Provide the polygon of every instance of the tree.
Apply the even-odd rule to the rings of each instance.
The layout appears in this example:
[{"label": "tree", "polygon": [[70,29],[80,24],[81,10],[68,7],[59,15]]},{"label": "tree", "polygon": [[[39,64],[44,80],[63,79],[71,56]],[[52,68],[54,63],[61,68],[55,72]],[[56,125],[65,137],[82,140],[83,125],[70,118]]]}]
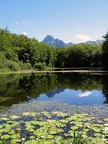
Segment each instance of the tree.
[{"label": "tree", "polygon": [[108,69],[108,31],[105,35],[105,36],[102,37],[105,38],[105,39],[102,46],[102,63],[103,69]]}]

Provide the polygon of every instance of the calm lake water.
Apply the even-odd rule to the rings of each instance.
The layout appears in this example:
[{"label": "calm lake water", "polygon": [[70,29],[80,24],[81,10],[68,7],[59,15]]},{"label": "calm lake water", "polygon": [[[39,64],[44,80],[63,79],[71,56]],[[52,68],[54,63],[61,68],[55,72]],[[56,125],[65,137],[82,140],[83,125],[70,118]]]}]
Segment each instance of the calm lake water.
[{"label": "calm lake water", "polygon": [[[26,138],[24,139],[29,140],[32,135],[34,136],[34,134],[40,137],[40,134],[44,133],[44,128],[47,133],[51,136],[49,132],[52,125],[55,131],[55,127],[63,129],[63,133],[57,131],[57,135],[66,138],[70,138],[62,134],[64,133],[69,134],[72,126],[79,127],[78,130],[83,131],[81,127],[87,128],[94,124],[98,124],[97,129],[102,128],[99,124],[103,125],[108,123],[108,76],[107,74],[95,74],[91,73],[87,74],[69,73],[59,73],[41,74],[18,74],[0,75],[0,107],[1,109],[5,107],[7,109],[0,110],[0,120],[1,132],[1,136],[7,136],[7,131],[10,137],[6,139],[4,138],[6,141],[12,137],[15,142],[13,135],[20,134],[21,138]],[[78,122],[76,119],[74,120],[75,124],[69,120],[65,123],[60,121],[60,127],[58,124],[54,127],[53,121],[49,128],[50,120],[56,120],[56,124],[59,123],[57,120],[62,120],[65,121],[64,116],[68,117],[76,114],[84,114],[81,122],[78,115]],[[94,135],[95,130],[93,131],[92,126],[89,134],[87,130],[87,135],[95,137]],[[35,121],[42,122],[42,128],[40,124]],[[86,115],[86,119],[84,121],[84,115]],[[46,122],[49,122],[47,128]],[[45,128],[43,124],[45,120]],[[104,125],[105,133],[106,134],[106,130]],[[11,133],[13,129],[14,133]],[[103,129],[102,130],[102,136],[103,134]],[[96,129],[95,125],[94,125],[95,129]],[[80,128],[81,123],[82,125]],[[2,131],[3,128],[3,133]],[[101,134],[101,130],[100,131]]]},{"label": "calm lake water", "polygon": [[[0,106],[10,107],[14,104],[17,104],[25,102],[26,103],[30,103],[36,101],[41,101],[46,100],[50,101],[55,100],[62,102],[79,106],[92,105],[96,104],[101,105],[102,105],[108,102],[108,75],[97,75],[70,73],[60,73],[56,74],[52,73],[53,74],[18,74],[0,75]],[[27,96],[30,96],[30,99],[27,99]]]}]

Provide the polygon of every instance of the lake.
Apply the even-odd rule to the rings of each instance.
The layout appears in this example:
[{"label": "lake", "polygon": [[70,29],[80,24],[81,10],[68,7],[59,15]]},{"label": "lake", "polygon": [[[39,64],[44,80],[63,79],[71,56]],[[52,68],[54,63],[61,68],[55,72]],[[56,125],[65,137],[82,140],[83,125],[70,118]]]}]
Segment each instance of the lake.
[{"label": "lake", "polygon": [[0,75],[0,107],[8,107],[8,111],[12,106],[16,104],[17,106],[21,104],[25,104],[29,105],[36,101],[43,102],[48,101],[49,103],[54,102],[64,103],[69,105],[80,106],[90,106],[88,107],[95,105],[103,106],[107,106],[108,100],[108,76],[107,74],[101,75],[93,74],[85,73],[87,74],[69,73],[48,73],[42,74],[36,73],[34,74],[16,74]]},{"label": "lake", "polygon": [[108,143],[108,104],[108,75],[105,73],[101,74],[97,73],[87,73],[83,74],[79,73],[60,73],[46,73],[16,74],[0,75],[0,128],[0,143],[16,143],[20,144],[25,143],[43,143],[47,141],[51,143],[55,143],[55,141],[58,143],[62,142],[67,143],[71,143],[74,136],[74,132],[81,133],[81,139],[83,135],[84,137],[92,143],[96,142],[105,141],[106,144]]}]

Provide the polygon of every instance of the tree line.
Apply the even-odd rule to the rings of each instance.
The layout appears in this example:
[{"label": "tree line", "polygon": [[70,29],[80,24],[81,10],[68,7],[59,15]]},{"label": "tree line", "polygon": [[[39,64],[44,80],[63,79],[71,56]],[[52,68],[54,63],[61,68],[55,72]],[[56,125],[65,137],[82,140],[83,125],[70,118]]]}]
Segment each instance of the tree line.
[{"label": "tree line", "polygon": [[12,33],[6,28],[7,29],[0,29],[0,69],[9,69],[14,71],[21,70],[36,69],[40,69],[48,67],[74,67],[98,67],[102,66],[106,67],[108,66],[107,62],[108,56],[108,49],[107,51],[108,45],[108,33],[104,36],[105,40],[102,46],[90,44],[86,44],[82,43],[83,44],[77,44],[63,48],[61,47],[56,48],[52,46],[49,46],[42,42],[38,42],[35,38],[28,38],[27,36],[23,35],[19,35]]}]

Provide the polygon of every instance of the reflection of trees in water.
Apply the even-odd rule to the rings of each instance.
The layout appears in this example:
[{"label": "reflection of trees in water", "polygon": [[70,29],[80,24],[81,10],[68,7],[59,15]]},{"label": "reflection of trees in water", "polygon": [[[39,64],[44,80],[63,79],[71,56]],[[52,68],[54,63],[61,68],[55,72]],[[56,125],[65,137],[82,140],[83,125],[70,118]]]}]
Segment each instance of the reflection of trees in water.
[{"label": "reflection of trees in water", "polygon": [[27,93],[30,97],[32,89],[34,89],[35,84],[34,79],[35,79],[35,75],[31,74],[29,77],[25,76],[26,77],[22,77],[24,78],[19,80],[18,89],[26,90]]},{"label": "reflection of trees in water", "polygon": [[70,88],[70,89],[79,90],[79,89],[83,91],[88,90],[93,90],[98,89],[96,90],[101,90],[103,86],[102,83],[102,76],[98,75],[81,74],[74,73],[63,73],[65,74],[60,75],[62,74],[58,75],[58,77],[59,87]]},{"label": "reflection of trees in water", "polygon": [[103,76],[103,85],[102,92],[104,96],[106,99],[104,103],[108,104],[108,75],[104,75],[106,76]]},{"label": "reflection of trees in water", "polygon": [[64,89],[68,88],[70,89],[79,90],[79,89],[83,91],[88,90],[102,90],[104,95],[106,98],[106,103],[108,100],[108,80],[107,82],[108,76],[102,75],[92,75],[86,74],[68,73],[59,73],[57,74],[48,74],[44,75],[36,74],[29,74],[13,75],[1,76],[0,81],[0,97],[3,97],[4,99],[7,97],[9,97],[8,101],[6,100],[0,102],[0,105],[6,105],[8,106],[14,104],[12,103],[16,103],[26,101],[26,97],[29,95],[36,98],[39,97],[40,94],[42,94],[50,92],[56,88],[56,87],[59,89],[65,88]]}]

